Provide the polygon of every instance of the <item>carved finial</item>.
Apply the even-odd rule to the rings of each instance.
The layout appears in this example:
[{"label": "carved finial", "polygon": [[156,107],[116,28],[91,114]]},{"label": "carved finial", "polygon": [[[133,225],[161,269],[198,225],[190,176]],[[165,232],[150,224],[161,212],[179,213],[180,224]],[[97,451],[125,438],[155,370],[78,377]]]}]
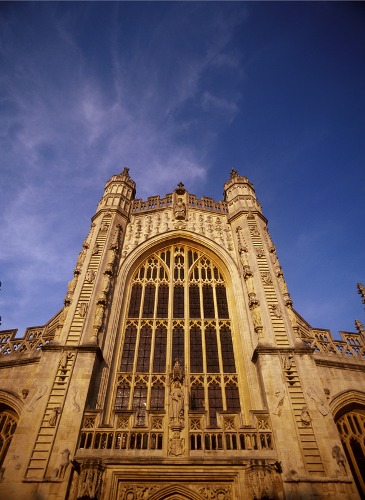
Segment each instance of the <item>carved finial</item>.
[{"label": "carved finial", "polygon": [[124,167],[123,172],[122,170],[122,175],[130,176],[129,175],[129,169],[128,167]]},{"label": "carved finial", "polygon": [[360,322],[361,321],[356,319],[355,322],[355,326],[356,330],[358,330],[361,334],[364,330],[364,325]]},{"label": "carved finial", "polygon": [[233,169],[232,169],[230,173],[231,177],[232,178],[238,175],[238,174],[237,170]]},{"label": "carved finial", "polygon": [[363,284],[361,283],[359,283],[357,284],[358,292],[362,297],[362,303],[365,304],[365,288]]},{"label": "carved finial", "polygon": [[184,188],[184,184],[180,181],[178,184],[178,186],[180,189]]}]

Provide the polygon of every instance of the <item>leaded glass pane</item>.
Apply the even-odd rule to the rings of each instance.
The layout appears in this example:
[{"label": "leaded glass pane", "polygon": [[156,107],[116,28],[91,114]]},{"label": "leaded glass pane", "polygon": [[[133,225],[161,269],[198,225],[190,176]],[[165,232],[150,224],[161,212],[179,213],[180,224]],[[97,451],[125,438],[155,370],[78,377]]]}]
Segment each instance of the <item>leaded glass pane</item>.
[{"label": "leaded glass pane", "polygon": [[132,408],[136,413],[136,425],[144,425],[145,421],[146,408],[147,396],[147,385],[142,382],[140,382],[135,385],[133,396]]},{"label": "leaded glass pane", "polygon": [[215,317],[214,304],[213,295],[213,291],[212,286],[208,285],[204,285],[203,288],[203,303],[204,317],[207,318],[213,318]]},{"label": "leaded glass pane", "polygon": [[229,383],[228,385],[227,383],[225,390],[226,394],[226,398],[227,410],[229,411],[236,412],[240,411],[240,407],[239,394],[238,388],[235,384],[231,383]]},{"label": "leaded glass pane", "polygon": [[121,372],[131,372],[133,369],[134,355],[135,351],[136,339],[136,327],[133,325],[128,325],[126,329],[124,344],[122,357],[121,368]]},{"label": "leaded glass pane", "polygon": [[216,330],[212,327],[208,327],[205,331],[206,356],[207,368],[207,373],[219,373],[219,361],[217,341]]},{"label": "leaded glass pane", "polygon": [[184,328],[181,326],[177,326],[173,329],[172,342],[172,363],[174,364],[177,359],[179,359],[181,365],[184,366]]},{"label": "leaded glass pane", "polygon": [[151,347],[152,335],[152,331],[150,326],[145,325],[141,328],[139,344],[138,350],[137,365],[137,372],[144,373],[149,373],[149,366]]},{"label": "leaded glass pane", "polygon": [[182,285],[175,285],[174,288],[173,312],[173,317],[176,318],[183,318],[184,316],[184,286]]},{"label": "leaded glass pane", "polygon": [[155,344],[153,356],[154,356],[153,363],[153,369],[154,373],[164,373],[166,370],[166,356],[167,336],[167,332],[165,326],[160,325],[156,328],[155,337]]},{"label": "leaded glass pane", "polygon": [[199,289],[198,285],[191,285],[189,289],[189,302],[190,318],[199,318],[201,317],[200,308],[200,302]]},{"label": "leaded glass pane", "polygon": [[154,284],[148,284],[145,288],[145,294],[143,308],[143,312],[142,317],[146,318],[150,318],[153,317],[154,310],[155,294],[156,289]]},{"label": "leaded glass pane", "polygon": [[226,373],[235,373],[236,370],[235,365],[234,355],[232,341],[230,328],[227,326],[222,326],[220,330],[221,343],[221,347],[223,363],[223,371]]},{"label": "leaded glass pane", "polygon": [[228,311],[228,307],[225,287],[222,285],[218,285],[216,288],[216,294],[218,313],[218,318],[223,319],[228,319],[229,317]]},{"label": "leaded glass pane", "polygon": [[156,317],[161,318],[167,318],[168,316],[168,306],[169,292],[169,288],[167,284],[160,284],[159,286],[158,293],[158,297],[157,308]]},{"label": "leaded glass pane", "polygon": [[218,384],[214,383],[208,387],[209,412],[210,422],[212,426],[217,426],[217,412],[218,412],[223,410],[222,395],[221,387]]},{"label": "leaded glass pane", "polygon": [[142,291],[142,286],[139,284],[133,284],[132,289],[129,307],[128,317],[133,318],[138,318],[139,316],[140,310],[140,306]]},{"label": "leaded glass pane", "polygon": [[118,386],[115,407],[116,410],[127,410],[129,405],[130,391],[130,386],[126,381]]},{"label": "leaded glass pane", "polygon": [[150,409],[153,410],[162,410],[164,409],[165,401],[165,389],[164,385],[160,382],[156,382],[152,387],[151,392],[151,398]]},{"label": "leaded glass pane", "polygon": [[205,402],[204,388],[202,385],[194,384],[191,389],[190,402],[190,408],[191,410],[204,411],[205,407],[204,401]]},{"label": "leaded glass pane", "polygon": [[202,373],[203,371],[202,343],[201,333],[201,329],[197,326],[193,326],[190,330],[190,369],[192,373]]}]

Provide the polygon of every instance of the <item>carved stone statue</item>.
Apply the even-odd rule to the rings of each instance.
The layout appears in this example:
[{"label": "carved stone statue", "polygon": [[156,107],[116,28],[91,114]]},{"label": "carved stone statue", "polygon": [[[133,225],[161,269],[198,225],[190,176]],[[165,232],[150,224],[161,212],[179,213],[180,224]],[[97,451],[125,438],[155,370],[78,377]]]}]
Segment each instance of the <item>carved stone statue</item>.
[{"label": "carved stone statue", "polygon": [[185,220],[186,218],[186,206],[181,197],[179,197],[176,204],[174,208],[174,215],[175,219],[180,220]]},{"label": "carved stone statue", "polygon": [[258,303],[254,303],[250,309],[251,311],[252,319],[255,331],[259,331],[257,330],[262,328],[262,321],[260,312],[260,308]]},{"label": "carved stone statue", "polygon": [[184,417],[184,394],[179,381],[176,380],[172,382],[170,394],[170,421],[172,426],[180,426],[182,421]]},{"label": "carved stone statue", "polygon": [[309,413],[308,408],[305,404],[302,408],[301,414],[300,417],[303,424],[303,425],[308,426],[311,424],[311,418]]},{"label": "carved stone statue", "polygon": [[87,250],[88,248],[88,244],[86,243],[84,243],[81,251],[80,252],[76,263],[75,272],[79,274],[81,271],[82,266],[85,259]]},{"label": "carved stone statue", "polygon": [[66,449],[62,451],[60,465],[57,471],[56,477],[60,479],[64,479],[67,468],[71,461],[70,458],[70,454],[71,454],[70,450]]},{"label": "carved stone statue", "polygon": [[340,469],[340,473],[345,476],[347,475],[346,466],[346,459],[339,446],[335,445],[332,449],[332,456],[336,461]]},{"label": "carved stone statue", "polygon": [[282,317],[282,313],[279,304],[273,304],[270,306],[273,313],[276,318],[280,318]]},{"label": "carved stone statue", "polygon": [[316,389],[312,386],[307,390],[308,397],[309,396],[314,401],[317,408],[320,413],[324,416],[326,416],[329,412],[328,406],[327,405],[323,397],[320,396]]},{"label": "carved stone statue", "polygon": [[96,271],[92,269],[89,269],[87,272],[85,277],[85,281],[89,283],[93,283],[95,279],[96,275]]},{"label": "carved stone statue", "polygon": [[365,288],[363,284],[361,283],[359,283],[357,284],[358,292],[362,297],[362,303],[365,304]]},{"label": "carved stone statue", "polygon": [[26,408],[27,411],[32,412],[34,411],[34,405],[37,401],[43,397],[47,390],[47,386],[45,385],[41,385],[43,386],[40,386],[35,395],[34,395]]},{"label": "carved stone statue", "polygon": [[48,420],[48,422],[51,427],[55,427],[58,419],[58,415],[60,414],[61,410],[61,408],[60,407],[56,407],[52,409],[51,414]]},{"label": "carved stone statue", "polygon": [[360,333],[364,331],[364,326],[359,320],[355,320],[355,325],[356,331],[357,329]]},{"label": "carved stone statue", "polygon": [[284,402],[285,392],[284,388],[282,387],[277,387],[275,391],[274,407],[272,413],[279,416],[281,415],[282,407]]},{"label": "carved stone statue", "polygon": [[66,293],[65,304],[70,304],[72,300],[72,297],[74,293],[77,283],[78,279],[78,275],[79,274],[75,273],[73,278],[72,279],[68,284],[67,295]]},{"label": "carved stone statue", "polygon": [[173,438],[170,439],[169,448],[169,453],[170,455],[179,456],[183,454],[184,452],[184,439],[180,437],[180,433],[179,431],[175,431],[173,435]]}]

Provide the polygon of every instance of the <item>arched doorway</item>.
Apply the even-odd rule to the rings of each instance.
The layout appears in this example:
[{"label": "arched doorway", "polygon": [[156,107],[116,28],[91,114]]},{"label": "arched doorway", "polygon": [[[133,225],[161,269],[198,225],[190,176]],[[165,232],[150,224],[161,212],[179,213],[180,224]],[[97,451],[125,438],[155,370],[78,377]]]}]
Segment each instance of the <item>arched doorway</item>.
[{"label": "arched doorway", "polygon": [[358,407],[344,413],[337,419],[336,423],[347,458],[350,467],[359,492],[364,499],[365,497],[365,407]]}]

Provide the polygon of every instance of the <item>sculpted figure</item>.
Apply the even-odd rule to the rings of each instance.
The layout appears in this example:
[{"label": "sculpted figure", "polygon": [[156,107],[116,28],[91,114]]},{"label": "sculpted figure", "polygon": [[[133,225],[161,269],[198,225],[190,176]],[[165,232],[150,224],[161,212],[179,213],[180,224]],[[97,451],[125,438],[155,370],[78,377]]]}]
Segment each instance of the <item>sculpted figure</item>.
[{"label": "sculpted figure", "polygon": [[275,391],[275,396],[273,414],[276,415],[280,416],[281,414],[282,408],[284,401],[285,393],[284,388],[280,387],[277,387]]},{"label": "sculpted figure", "polygon": [[91,269],[89,269],[86,274],[85,279],[85,281],[89,283],[93,283],[95,279],[96,275],[96,271]]},{"label": "sculpted figure", "polygon": [[296,315],[295,314],[290,303],[288,303],[287,306],[287,310],[290,321],[293,327],[297,327],[298,326],[297,321]]},{"label": "sculpted figure", "polygon": [[53,408],[50,416],[48,422],[51,427],[55,427],[57,422],[58,416],[60,414],[61,410],[61,408],[57,407],[55,408]]},{"label": "sculpted figure", "polygon": [[346,459],[339,446],[335,445],[332,449],[332,456],[336,461],[340,469],[341,474],[346,476],[347,474],[346,467],[345,462],[346,464]]},{"label": "sculpted figure", "polygon": [[174,209],[174,213],[175,219],[181,220],[185,220],[186,216],[186,206],[182,198],[178,198],[178,200],[176,204]]},{"label": "sculpted figure", "polygon": [[184,395],[179,381],[173,381],[171,388],[170,396],[171,412],[171,420],[172,424],[179,424],[182,417],[183,419],[184,411]]},{"label": "sculpted figure", "polygon": [[325,401],[318,393],[315,388],[312,385],[307,391],[308,396],[314,401],[318,410],[324,416],[326,416],[329,412],[329,410]]},{"label": "sculpted figure", "polygon": [[255,303],[251,309],[252,318],[255,329],[257,327],[261,327],[262,325],[260,310],[259,305]]},{"label": "sculpted figure", "polygon": [[77,283],[78,278],[78,274],[76,273],[75,273],[73,278],[72,279],[68,284],[67,294],[66,295],[65,302],[71,302],[72,297],[74,293]]},{"label": "sculpted figure", "polygon": [[355,320],[355,328],[361,333],[363,330],[364,332],[364,326],[359,320]]},{"label": "sculpted figure", "polygon": [[46,392],[47,391],[47,387],[46,385],[42,385],[38,390],[31,400],[28,407],[27,406],[26,410],[31,412],[35,410],[34,409],[33,405],[40,399],[41,399]]},{"label": "sculpted figure", "polygon": [[357,284],[358,292],[362,297],[362,301],[365,305],[365,288],[363,284],[361,283],[359,283]]},{"label": "sculpted figure", "polygon": [[75,271],[79,273],[81,272],[81,269],[86,256],[88,245],[84,243],[81,251],[79,254],[76,265]]},{"label": "sculpted figure", "polygon": [[71,454],[70,450],[66,449],[61,453],[61,458],[60,465],[57,472],[57,476],[59,479],[63,479],[65,475],[66,471],[67,468],[71,461],[70,460],[70,454]]},{"label": "sculpted figure", "polygon": [[301,414],[300,417],[303,424],[303,425],[308,426],[311,424],[311,418],[309,413],[308,408],[305,404],[302,408]]}]

